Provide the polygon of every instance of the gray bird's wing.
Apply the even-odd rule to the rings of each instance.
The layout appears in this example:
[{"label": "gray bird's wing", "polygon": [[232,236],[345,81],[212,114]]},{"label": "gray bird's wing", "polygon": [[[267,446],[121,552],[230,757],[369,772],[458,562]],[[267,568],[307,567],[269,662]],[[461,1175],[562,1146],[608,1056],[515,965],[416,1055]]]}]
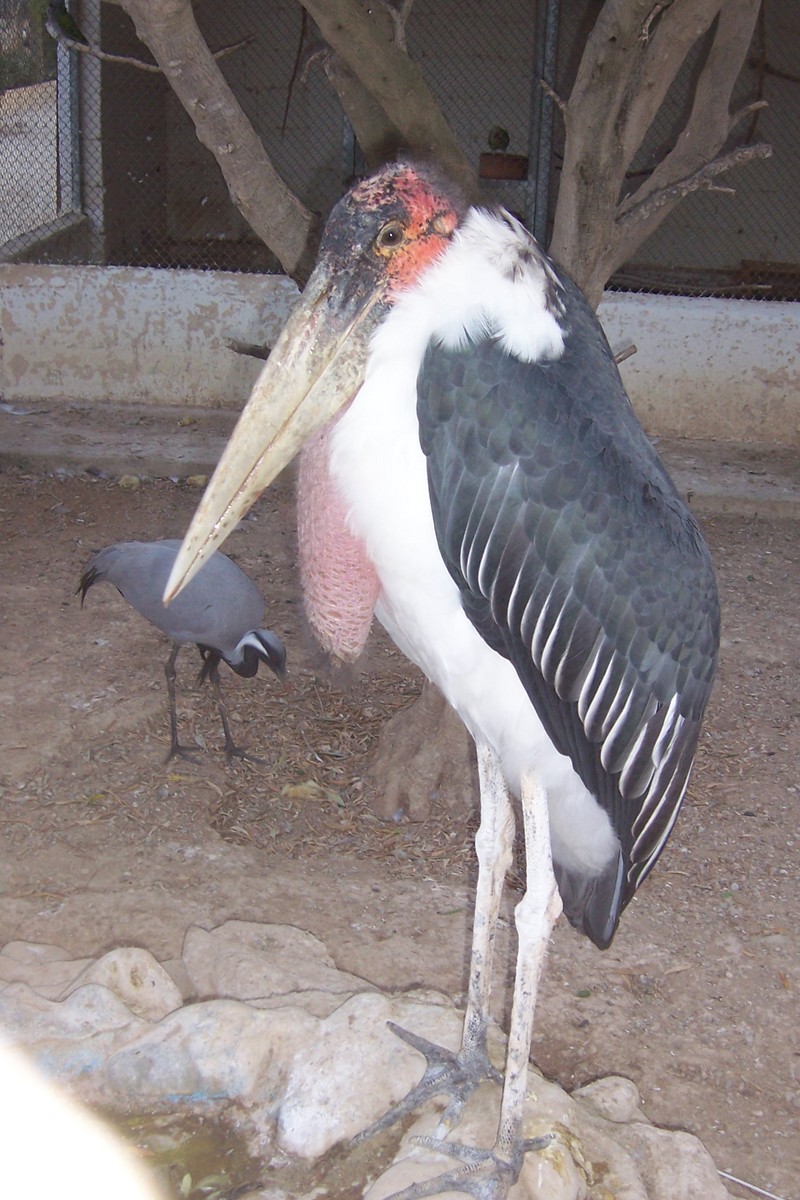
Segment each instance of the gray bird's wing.
[{"label": "gray bird's wing", "polygon": [[437,535],[443,559],[461,591],[464,610],[485,640],[513,663],[550,738],[608,814],[620,842],[623,885],[594,886],[560,872],[559,883],[569,919],[602,946],[610,941],[621,911],[660,853],[682,800],[716,664],[719,618],[715,584],[706,543],[635,417],[598,321],[575,285],[563,279],[565,351],[559,360],[528,364],[508,355],[491,337],[456,352],[430,346],[418,379],[418,415]]},{"label": "gray bird's wing", "polygon": [[181,542],[177,538],[157,541],[118,543],[105,548],[94,557],[83,576],[80,587],[84,595],[93,582],[104,580],[114,585],[137,612],[177,643],[192,642],[218,650],[226,658],[231,656],[241,638],[248,632],[257,629],[264,615],[265,603],[255,584],[232,560],[219,552],[212,554],[199,572],[169,606],[163,606],[162,596]]}]

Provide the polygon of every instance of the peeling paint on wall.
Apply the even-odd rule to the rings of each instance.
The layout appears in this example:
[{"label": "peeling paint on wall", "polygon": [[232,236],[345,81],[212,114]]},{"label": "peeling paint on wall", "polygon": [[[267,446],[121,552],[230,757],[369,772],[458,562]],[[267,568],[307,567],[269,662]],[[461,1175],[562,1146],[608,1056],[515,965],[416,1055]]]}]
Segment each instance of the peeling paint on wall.
[{"label": "peeling paint on wall", "polygon": [[619,368],[639,417],[651,435],[687,437],[800,446],[800,303],[606,293],[598,311],[612,346],[633,341],[638,351]]},{"label": "peeling paint on wall", "polygon": [[106,267],[60,267],[5,265],[0,266],[0,388],[9,402],[48,399],[241,407],[262,364],[259,360],[232,352],[226,340],[269,346],[274,341],[297,296],[296,284],[282,276]]}]

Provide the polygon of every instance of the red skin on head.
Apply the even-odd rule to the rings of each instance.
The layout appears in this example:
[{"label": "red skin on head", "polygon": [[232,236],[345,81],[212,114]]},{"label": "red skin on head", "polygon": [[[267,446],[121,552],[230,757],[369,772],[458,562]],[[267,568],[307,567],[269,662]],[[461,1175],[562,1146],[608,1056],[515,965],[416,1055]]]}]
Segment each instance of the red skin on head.
[{"label": "red skin on head", "polygon": [[[381,293],[386,301],[414,286],[423,271],[443,253],[459,223],[464,205],[426,170],[396,163],[357,184],[336,206],[327,227],[322,250],[334,289],[337,282],[354,278]],[[328,469],[329,437],[338,420],[337,416],[301,450],[297,493],[300,567],[306,614],[323,647],[341,661],[356,659],[366,643],[381,585],[364,546],[349,528],[346,509]],[[384,242],[382,235],[390,227],[397,238]]]},{"label": "red skin on head", "polygon": [[356,184],[347,197],[348,209],[385,216],[385,222],[396,221],[403,227],[404,237],[400,245],[383,251],[373,246],[373,254],[384,258],[384,273],[388,283],[388,296],[412,287],[427,266],[437,259],[446,248],[459,223],[463,207],[460,199],[423,170],[409,165],[396,164]]}]

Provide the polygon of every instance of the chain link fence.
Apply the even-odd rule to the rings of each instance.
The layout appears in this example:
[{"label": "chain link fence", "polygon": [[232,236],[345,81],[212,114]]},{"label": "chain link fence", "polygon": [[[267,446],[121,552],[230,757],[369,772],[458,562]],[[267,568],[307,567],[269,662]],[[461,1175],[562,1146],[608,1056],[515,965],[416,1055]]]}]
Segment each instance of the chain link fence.
[{"label": "chain link fence", "polygon": [[[0,0],[0,260],[261,271],[280,270],[272,253],[258,240],[231,201],[221,172],[121,8],[91,0],[72,6],[81,28],[57,42],[45,30],[60,10],[45,0]],[[705,192],[688,197],[611,283],[632,289],[795,299],[800,293],[800,166],[794,146],[800,115],[800,24],[794,0],[766,0],[752,52],[737,89],[737,103],[764,97],[770,106],[752,117],[748,138],[772,142],[773,158],[742,169],[729,180],[736,194]],[[527,166],[537,161],[541,32],[542,9],[532,0],[496,0],[465,6],[461,0],[416,1],[407,26],[408,46],[470,158],[490,170],[500,150],[518,179],[484,180],[487,193],[530,220],[544,239],[555,195],[539,192]],[[353,139],[322,65],[324,48],[296,0],[230,0],[225,4],[194,0],[197,22],[237,99],[288,186],[311,208],[326,213],[358,165]],[[581,43],[596,16],[597,2],[562,5],[557,50],[557,91],[568,94]],[[674,132],[689,97],[690,63],[668,96],[633,169],[646,172]],[[557,181],[563,131],[556,112],[551,147],[553,180]]]},{"label": "chain link fence", "polygon": [[[769,143],[774,151],[769,159],[756,161],[715,178],[713,189],[699,190],[685,197],[610,284],[624,290],[774,299],[800,299],[800,160],[797,153],[797,133],[800,125],[800,7],[795,0],[764,0],[746,62],[734,89],[730,106],[733,113],[748,110],[754,102],[765,101],[765,107],[749,112],[733,129],[723,152],[742,144]],[[694,82],[709,50],[711,33],[694,46],[667,95],[630,170],[630,191],[651,172],[680,134],[691,107]],[[586,6],[562,5],[559,87],[567,94],[586,35]],[[563,131],[558,131],[553,151],[556,170]]]}]

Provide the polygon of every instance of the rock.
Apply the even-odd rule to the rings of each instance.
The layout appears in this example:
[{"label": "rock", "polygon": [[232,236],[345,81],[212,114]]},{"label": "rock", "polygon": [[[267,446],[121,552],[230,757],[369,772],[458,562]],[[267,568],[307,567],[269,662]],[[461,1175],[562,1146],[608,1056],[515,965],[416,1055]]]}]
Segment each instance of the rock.
[{"label": "rock", "polygon": [[[237,1124],[271,1163],[286,1161],[288,1178],[304,1178],[302,1163],[311,1161],[309,1188],[323,1154],[374,1124],[420,1080],[425,1066],[422,1056],[387,1028],[388,1020],[454,1051],[460,1044],[463,1016],[445,997],[429,991],[386,996],[362,979],[337,970],[323,943],[303,930],[231,920],[211,932],[194,927],[186,933],[183,962],[174,965],[193,995],[223,995],[185,1004],[172,978],[147,952],[131,948],[114,951],[90,965],[66,962],[59,948],[12,942],[0,958],[5,977],[27,975],[47,990],[60,985],[63,998],[52,1000],[18,977],[0,992],[0,1025],[54,1074],[71,1082],[84,1098],[122,1109],[235,1112]],[[571,1095],[529,1070],[523,1137],[546,1139],[527,1157],[509,1200],[723,1200],[728,1195],[707,1152],[693,1135],[656,1129],[641,1112],[636,1085],[618,1076],[596,1081]],[[486,1081],[471,1094],[453,1131],[438,1128],[447,1098],[434,1097],[379,1142],[372,1161],[367,1141],[351,1161],[343,1150],[336,1171],[353,1169],[345,1187],[355,1188],[397,1149],[392,1163],[368,1190],[369,1200],[380,1200],[410,1184],[451,1170],[459,1164],[433,1146],[413,1141],[414,1137],[445,1137],[483,1151],[494,1146],[501,1100],[500,1085]],[[489,1030],[489,1055],[501,1066],[505,1052],[505,1038],[494,1025]],[[281,1200],[283,1178],[262,1188],[263,1200]]]},{"label": "rock", "polygon": [[85,968],[63,994],[67,995],[87,983],[96,983],[111,989],[134,1015],[149,1021],[157,1021],[182,1005],[183,999],[181,993],[167,972],[148,951],[134,947],[113,950]]},{"label": "rock", "polygon": [[133,1105],[150,1106],[165,1102],[202,1104],[219,1100],[274,1104],[275,1095],[283,1085],[295,1054],[315,1038],[318,1022],[314,1017],[297,1008],[263,1011],[234,1000],[213,1000],[184,1006],[153,1026],[145,1027],[112,1056],[104,1072],[107,1085],[120,1101]]},{"label": "rock", "polygon": [[88,984],[61,1002],[52,1001],[42,996],[26,985],[21,983],[8,986],[0,995],[0,1022],[6,1035],[10,1038],[17,1034],[23,1034],[30,1039],[40,1039],[49,1035],[68,1036],[78,1039],[104,1032],[114,1032],[138,1024],[137,1020],[115,994],[100,985]]},{"label": "rock", "polygon": [[610,1076],[591,1083],[573,1092],[573,1096],[591,1104],[601,1116],[612,1122],[628,1122],[636,1120],[646,1120],[640,1109],[641,1100],[638,1090],[632,1081],[620,1076]]},{"label": "rock", "polygon": [[195,926],[189,929],[184,940],[183,961],[196,998],[225,997],[245,1000],[260,1008],[271,1007],[299,1002],[314,1015],[327,1016],[351,994],[374,989],[373,985],[361,978],[338,970],[322,942],[304,930],[277,924],[269,925],[232,920],[210,931]]},{"label": "rock", "polygon": [[681,1131],[660,1130],[653,1126],[639,1108],[640,1099],[635,1084],[621,1077],[609,1077],[592,1083],[572,1093],[578,1108],[578,1118],[584,1147],[591,1160],[603,1166],[602,1180],[612,1196],[621,1200],[723,1200],[729,1197],[710,1156],[696,1137]]},{"label": "rock", "polygon": [[646,1189],[646,1195],[654,1200],[727,1200],[729,1195],[707,1150],[697,1138],[686,1132],[659,1129],[645,1122],[636,1122],[618,1127],[616,1134],[621,1145],[630,1151]]},{"label": "rock", "polygon": [[292,1064],[278,1118],[278,1141],[281,1149],[304,1158],[318,1158],[337,1142],[348,1140],[371,1125],[408,1092],[421,1077],[425,1065],[423,1057],[386,1027],[390,1020],[450,1049],[457,1049],[461,1038],[462,1016],[453,1006],[422,1004],[405,997],[394,998],[374,993],[361,993],[340,1006],[332,1015],[320,1022],[314,1040],[301,1048]]},{"label": "rock", "polygon": [[63,1080],[87,1076],[90,1083],[88,1091],[93,1092],[95,1079],[102,1080],[106,1065],[114,1052],[128,1037],[146,1024],[135,1017],[113,992],[97,984],[89,984],[80,988],[63,1001],[55,1002],[44,998],[24,984],[12,984],[0,994],[0,1024],[8,1041],[24,1049],[47,1069],[48,1074]]},{"label": "rock", "polygon": [[55,999],[64,994],[64,990],[95,960],[91,959],[70,959],[65,951],[60,947],[48,944],[21,942],[8,942],[0,953],[0,991],[3,984],[22,982],[49,999]]},{"label": "rock", "polygon": [[[566,1116],[573,1126],[576,1122],[576,1105],[558,1085],[550,1084],[531,1069],[529,1076],[527,1112],[523,1132],[524,1138],[551,1139],[541,1149],[527,1155],[518,1181],[509,1194],[509,1200],[594,1200],[600,1200],[600,1193],[592,1190],[593,1176],[579,1139],[563,1122]],[[459,1160],[414,1139],[443,1136],[436,1128],[444,1102],[437,1102],[427,1106],[405,1136],[394,1164],[367,1192],[365,1200],[381,1200],[410,1185],[459,1168]],[[447,1141],[481,1149],[493,1147],[499,1120],[501,1092],[499,1085],[486,1081],[468,1099],[456,1129],[446,1136]],[[447,1191],[441,1194],[454,1197],[462,1193]]]}]

